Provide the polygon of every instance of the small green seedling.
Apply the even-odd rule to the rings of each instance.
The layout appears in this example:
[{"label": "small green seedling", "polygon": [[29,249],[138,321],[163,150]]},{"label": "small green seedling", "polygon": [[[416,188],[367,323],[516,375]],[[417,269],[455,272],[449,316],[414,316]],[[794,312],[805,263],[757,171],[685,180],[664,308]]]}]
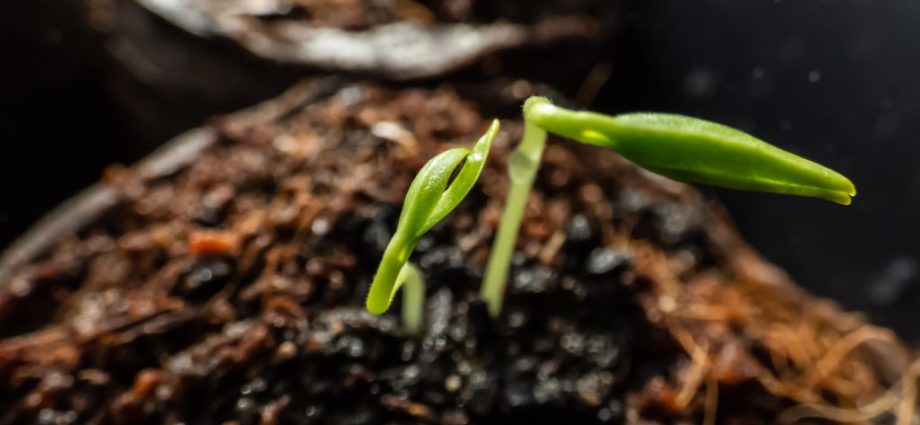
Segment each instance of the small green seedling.
[{"label": "small green seedling", "polygon": [[450,149],[434,157],[420,170],[409,187],[398,222],[396,231],[385,250],[372,284],[366,302],[367,309],[374,314],[383,314],[389,307],[402,283],[406,283],[407,291],[417,295],[408,296],[404,303],[413,307],[404,307],[404,320],[407,330],[419,332],[424,289],[421,275],[415,267],[408,263],[410,255],[421,237],[459,205],[475,184],[485,164],[492,143],[499,129],[499,122],[495,120],[486,133],[475,145],[473,149],[459,148]]},{"label": "small green seedling", "polygon": [[537,172],[548,132],[583,143],[613,149],[626,158],[653,172],[677,180],[743,190],[752,190],[822,198],[844,205],[849,204],[856,191],[852,182],[842,175],[818,164],[785,151],[738,130],[708,121],[674,114],[638,113],[610,116],[589,112],[572,111],[553,105],[547,98],[531,97],[524,104],[525,129],[522,141],[509,158],[508,169],[512,184],[486,271],[480,295],[487,302],[490,314],[497,316],[501,310],[509,267],[526,202]]}]

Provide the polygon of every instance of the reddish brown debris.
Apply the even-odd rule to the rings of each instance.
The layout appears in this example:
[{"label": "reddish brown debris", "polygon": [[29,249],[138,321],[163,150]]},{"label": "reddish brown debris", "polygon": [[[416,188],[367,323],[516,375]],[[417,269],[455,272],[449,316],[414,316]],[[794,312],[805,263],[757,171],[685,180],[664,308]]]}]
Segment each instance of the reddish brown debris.
[{"label": "reddish brown debris", "polygon": [[238,244],[237,235],[232,233],[215,231],[196,231],[189,236],[188,249],[190,254],[194,256],[217,256],[230,255],[236,251]]}]

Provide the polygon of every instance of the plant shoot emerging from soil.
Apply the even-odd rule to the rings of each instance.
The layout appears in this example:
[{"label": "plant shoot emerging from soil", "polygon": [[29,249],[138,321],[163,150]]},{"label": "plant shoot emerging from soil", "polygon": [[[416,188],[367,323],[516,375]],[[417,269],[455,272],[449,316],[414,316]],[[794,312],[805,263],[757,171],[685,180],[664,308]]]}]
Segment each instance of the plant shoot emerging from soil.
[{"label": "plant shoot emerging from soil", "polygon": [[548,132],[587,144],[610,148],[646,169],[675,180],[738,189],[823,198],[847,206],[856,192],[854,184],[842,175],[821,165],[780,149],[743,132],[720,124],[681,115],[656,113],[636,113],[612,116],[589,112],[572,111],[553,105],[547,98],[531,97],[524,104],[524,134],[521,143],[508,159],[508,171],[512,182],[481,290],[481,296],[486,302],[492,317],[500,314],[509,268],[525,206],[537,172]]},{"label": "plant shoot emerging from soil", "polygon": [[412,262],[407,262],[403,267],[397,277],[394,292],[398,292],[400,288],[403,288],[402,308],[402,320],[404,329],[408,334],[416,336],[421,336],[422,329],[425,293],[425,285],[424,280],[420,271]]},{"label": "plant shoot emerging from soil", "polygon": [[[386,248],[371,286],[366,302],[367,309],[374,314],[382,314],[388,309],[399,288],[400,275],[404,273],[410,286],[414,280],[421,281],[421,275],[411,266],[406,270],[407,262],[419,239],[429,230],[460,204],[475,184],[485,164],[492,143],[499,129],[499,124],[496,119],[485,134],[472,149],[460,148],[450,149],[434,157],[420,170],[409,187],[398,222],[396,230]],[[422,302],[407,302],[420,310],[416,313],[404,314],[405,317],[421,318]]]}]

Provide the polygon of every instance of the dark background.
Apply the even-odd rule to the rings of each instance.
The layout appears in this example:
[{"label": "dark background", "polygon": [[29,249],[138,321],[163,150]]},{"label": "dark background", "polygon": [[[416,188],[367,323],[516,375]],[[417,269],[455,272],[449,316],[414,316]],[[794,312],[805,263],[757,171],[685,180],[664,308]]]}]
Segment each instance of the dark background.
[{"label": "dark background", "polygon": [[718,191],[716,196],[728,206],[743,235],[774,262],[787,270],[797,282],[818,294],[830,296],[848,308],[868,312],[876,323],[894,327],[906,338],[920,341],[920,330],[916,326],[920,304],[918,261],[920,257],[920,139],[920,2],[905,0],[792,1],[788,0],[736,1],[636,1],[630,12],[633,16],[627,56],[636,62],[627,76],[618,79],[630,96],[629,109],[665,110],[703,117],[742,128],[770,142],[834,168],[854,180],[859,192],[852,206],[842,207],[824,201],[742,192]]},{"label": "dark background", "polygon": [[[594,108],[604,111],[651,110],[677,112],[727,123],[842,172],[856,183],[859,193],[851,207],[841,207],[824,201],[751,193],[704,189],[729,207],[742,233],[767,256],[813,292],[834,298],[849,309],[866,311],[876,323],[896,328],[907,339],[920,340],[914,308],[919,309],[920,209],[920,142],[920,3],[913,0],[755,0],[632,0],[623,2],[624,50],[616,54],[610,79],[595,99]],[[50,208],[98,179],[106,164],[135,162],[159,142],[214,115],[272,96],[281,86],[242,91],[221,103],[201,101],[173,102],[165,113],[149,105],[164,94],[126,80],[111,55],[119,48],[86,25],[85,12],[76,0],[36,0],[0,4],[0,103],[0,171],[0,246],[5,246]]]}]

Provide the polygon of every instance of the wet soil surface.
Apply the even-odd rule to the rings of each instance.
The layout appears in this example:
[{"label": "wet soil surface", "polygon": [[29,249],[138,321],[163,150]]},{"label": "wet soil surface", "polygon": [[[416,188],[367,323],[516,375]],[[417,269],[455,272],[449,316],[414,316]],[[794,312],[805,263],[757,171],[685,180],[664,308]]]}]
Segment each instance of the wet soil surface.
[{"label": "wet soil surface", "polygon": [[[507,185],[503,164],[521,125],[507,120],[478,186],[453,214],[420,242],[414,257],[428,283],[424,338],[406,336],[396,315],[371,316],[361,306],[373,272],[398,217],[401,198],[415,172],[433,155],[451,146],[473,144],[489,123],[475,102],[451,87],[394,90],[379,86],[322,81],[299,85],[278,99],[212,123],[219,136],[194,162],[162,177],[149,180],[126,168],[111,168],[103,181],[118,194],[118,204],[85,230],[59,241],[51,251],[0,285],[0,424],[213,424],[550,423],[776,423],[816,417],[839,421],[884,423],[911,405],[913,385],[898,385],[902,376],[914,376],[910,355],[889,331],[874,327],[796,289],[784,274],[763,261],[740,240],[724,217],[691,188],[642,172],[610,152],[551,141],[525,216],[503,316],[492,321],[476,296]],[[511,88],[497,91],[509,104],[490,104],[488,111],[515,109]]]}]

